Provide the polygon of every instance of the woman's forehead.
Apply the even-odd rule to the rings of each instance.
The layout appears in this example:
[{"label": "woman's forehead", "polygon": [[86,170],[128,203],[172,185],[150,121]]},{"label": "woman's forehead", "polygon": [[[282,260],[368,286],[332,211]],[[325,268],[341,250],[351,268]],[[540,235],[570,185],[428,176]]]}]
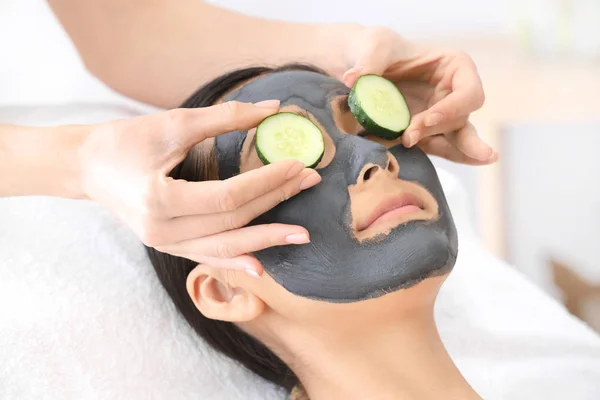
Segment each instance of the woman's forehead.
[{"label": "woman's forehead", "polygon": [[302,107],[315,107],[324,110],[333,97],[350,93],[350,89],[341,82],[335,79],[318,73],[306,71],[284,71],[266,74],[255,79],[230,93],[225,99],[226,101],[255,102],[272,99],[281,101],[282,105],[291,104],[296,104]]}]

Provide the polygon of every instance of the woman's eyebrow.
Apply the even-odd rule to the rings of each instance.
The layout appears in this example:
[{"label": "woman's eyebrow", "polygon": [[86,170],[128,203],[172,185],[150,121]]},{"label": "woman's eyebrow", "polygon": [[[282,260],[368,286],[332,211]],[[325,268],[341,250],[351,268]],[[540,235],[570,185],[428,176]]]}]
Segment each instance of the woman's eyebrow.
[{"label": "woman's eyebrow", "polygon": [[295,110],[295,113],[304,117],[311,120],[314,118],[310,113],[305,110],[301,109],[297,110]]}]

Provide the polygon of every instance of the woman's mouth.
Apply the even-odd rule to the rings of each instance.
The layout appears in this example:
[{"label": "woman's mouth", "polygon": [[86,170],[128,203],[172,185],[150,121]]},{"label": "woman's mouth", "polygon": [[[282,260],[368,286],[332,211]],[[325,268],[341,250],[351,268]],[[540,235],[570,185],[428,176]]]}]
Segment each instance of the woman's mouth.
[{"label": "woman's mouth", "polygon": [[378,225],[388,225],[393,222],[397,224],[404,223],[419,218],[417,214],[425,209],[423,202],[415,195],[408,193],[405,193],[388,198],[380,203],[367,218],[357,224],[357,231],[363,231],[371,227]]}]

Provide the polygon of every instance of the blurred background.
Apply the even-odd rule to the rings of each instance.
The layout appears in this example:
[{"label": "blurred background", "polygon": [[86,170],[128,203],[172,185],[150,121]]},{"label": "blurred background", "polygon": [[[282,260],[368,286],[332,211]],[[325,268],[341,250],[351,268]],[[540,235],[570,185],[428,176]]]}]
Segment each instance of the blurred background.
[{"label": "blurred background", "polygon": [[[565,303],[572,312],[600,331],[600,119],[600,0],[453,0],[410,1],[406,0],[307,0],[299,1],[255,0],[212,0],[213,3],[262,17],[311,22],[354,22],[391,27],[406,37],[459,48],[468,52],[475,60],[483,80],[487,100],[485,106],[473,116],[473,121],[482,136],[500,152],[500,161],[495,166],[472,168],[435,160],[437,165],[457,175],[467,190],[475,229],[488,249],[513,265],[543,290]],[[0,0],[0,105],[27,105],[122,99],[86,73],[70,43],[42,0]]]}]

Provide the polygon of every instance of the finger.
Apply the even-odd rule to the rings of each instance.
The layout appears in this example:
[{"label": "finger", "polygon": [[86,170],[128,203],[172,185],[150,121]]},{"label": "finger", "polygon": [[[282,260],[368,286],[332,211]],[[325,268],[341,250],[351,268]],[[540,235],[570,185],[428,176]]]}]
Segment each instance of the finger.
[{"label": "finger", "polygon": [[295,244],[304,244],[310,241],[308,232],[303,227],[295,227],[299,233],[289,235],[289,226],[282,224],[267,224],[247,227],[201,238],[192,239],[168,245],[155,247],[158,251],[182,257],[198,262],[203,262],[207,257],[222,258],[233,258],[275,246]]},{"label": "finger", "polygon": [[[438,125],[430,127],[425,127],[423,126],[419,129],[411,129],[410,126],[402,137],[402,144],[406,147],[411,147],[420,141],[427,137],[442,134],[448,134],[456,131],[464,127],[467,122],[467,117],[462,117],[454,120],[448,121]],[[424,113],[416,116],[418,117]]]},{"label": "finger", "polygon": [[356,47],[360,51],[352,68],[344,73],[342,80],[348,87],[352,87],[360,76],[367,74],[383,75],[390,65],[393,52],[395,49],[392,38],[387,30],[375,29],[371,29],[366,36],[363,45]]},{"label": "finger", "polygon": [[427,114],[424,121],[424,126],[433,126],[462,116],[466,116],[482,107],[484,103],[485,97],[482,84],[476,68],[470,58],[464,57],[461,62],[461,64],[455,73],[452,80],[452,92],[439,101],[434,104],[427,110]]},{"label": "finger", "polygon": [[[236,210],[227,212],[203,215],[186,216],[173,219],[167,222],[161,231],[164,238],[174,238],[178,241],[207,236],[226,231],[242,228],[261,215],[297,194],[301,191],[301,183],[306,182],[313,186],[322,180],[320,176],[316,171],[307,169],[300,174],[294,179],[262,196],[258,197]],[[294,227],[290,227],[289,235],[303,233]]]},{"label": "finger", "polygon": [[207,264],[213,267],[218,268],[237,270],[243,270],[253,277],[259,277],[263,275],[264,271],[263,265],[260,262],[256,257],[249,255],[242,255],[237,257],[231,258],[203,257],[201,257],[201,261],[195,261]]},{"label": "finger", "polygon": [[453,133],[447,134],[445,135],[449,142],[468,157],[474,159],[485,162],[494,156],[494,150],[479,137],[474,127],[471,123],[467,122],[467,124],[460,129]]},{"label": "finger", "polygon": [[246,130],[257,126],[262,120],[268,116],[278,112],[280,102],[277,100],[269,100],[253,104],[234,101],[226,102],[211,106],[202,108],[190,109],[177,109],[169,111],[173,123],[177,130],[182,131],[184,145],[189,148],[210,137],[214,137],[221,134],[237,130]]},{"label": "finger", "polygon": [[436,156],[458,163],[477,166],[486,165],[493,163],[497,160],[498,156],[496,152],[488,161],[481,161],[470,157],[465,154],[448,141],[446,137],[442,135],[425,138],[422,142],[421,141],[418,145],[424,152],[430,155]]},{"label": "finger", "polygon": [[[374,59],[378,61],[377,65],[373,63],[366,58],[363,60],[359,60],[355,66],[344,73],[342,80],[347,87],[352,88],[360,76],[370,74],[383,75],[388,64],[380,56],[380,59]],[[370,54],[368,57],[372,57]]]},{"label": "finger", "polygon": [[166,209],[171,210],[171,217],[217,213],[235,210],[254,199],[272,191],[295,178],[305,169],[303,163],[295,160],[285,160],[267,165],[257,169],[248,171],[223,181],[216,181],[190,182],[183,180],[173,180],[168,183],[165,189]]}]

